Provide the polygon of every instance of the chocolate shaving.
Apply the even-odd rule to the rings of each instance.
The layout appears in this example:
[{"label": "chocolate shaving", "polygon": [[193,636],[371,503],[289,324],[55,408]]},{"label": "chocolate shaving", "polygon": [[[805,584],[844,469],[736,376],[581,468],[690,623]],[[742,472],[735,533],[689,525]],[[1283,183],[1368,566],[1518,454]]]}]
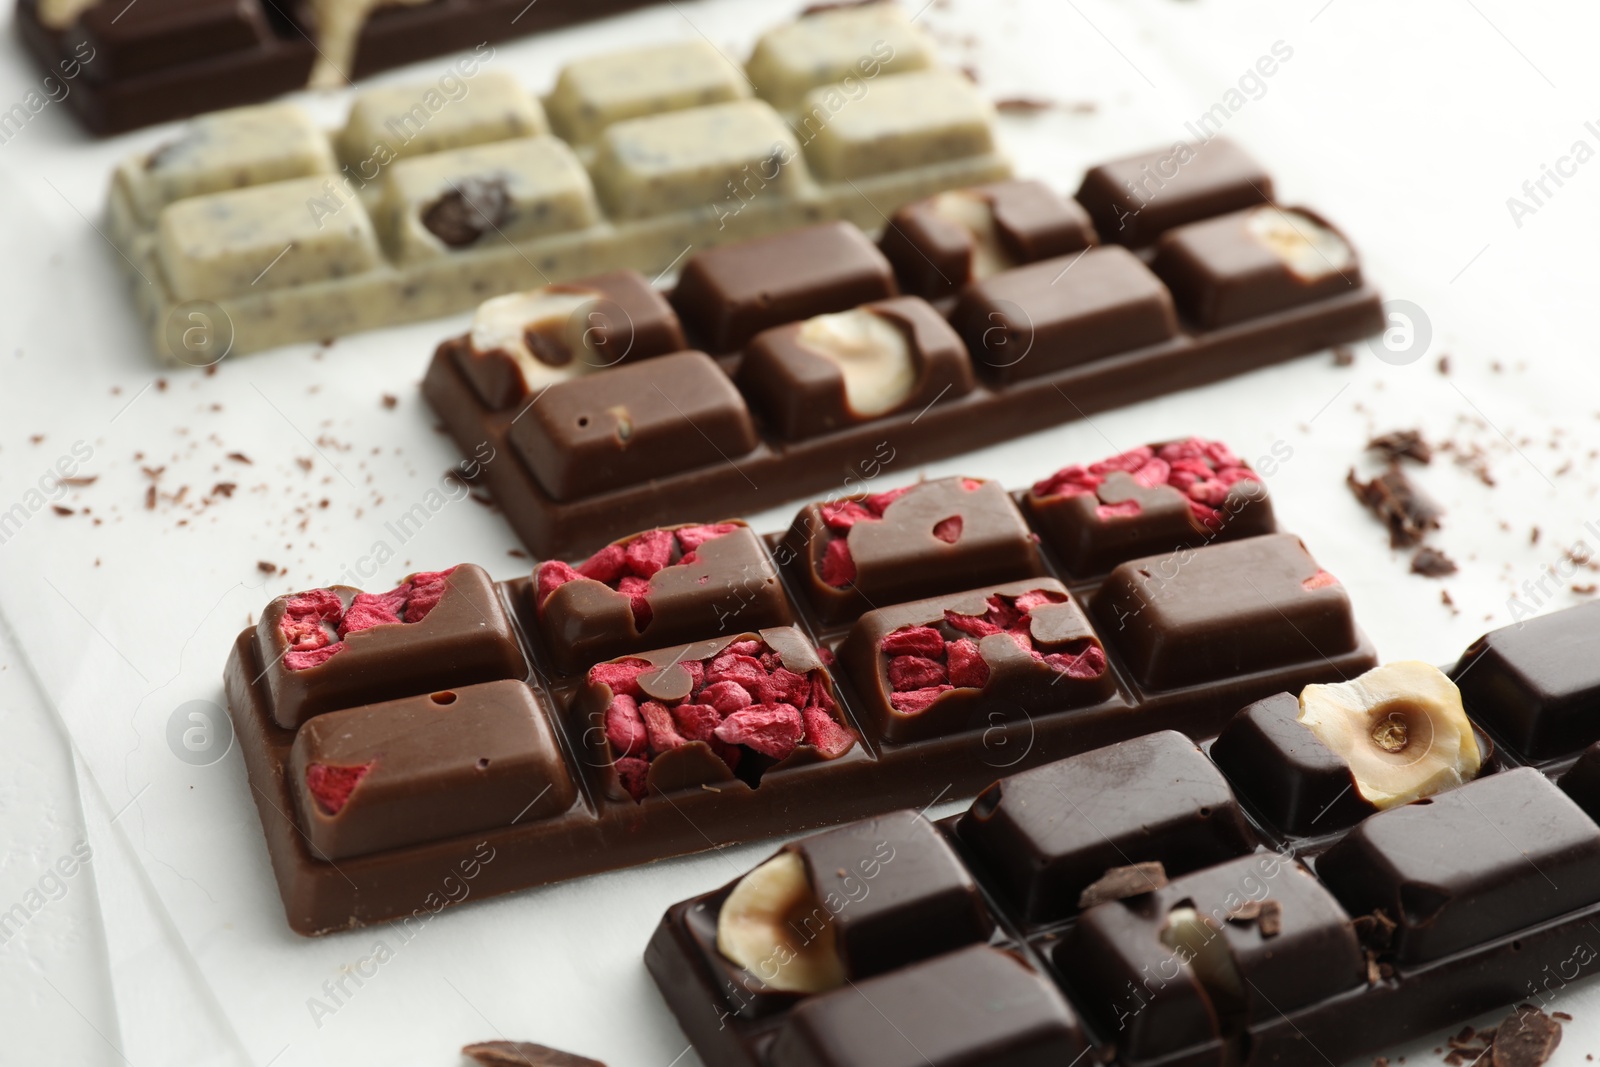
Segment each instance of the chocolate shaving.
[{"label": "chocolate shaving", "polygon": [[465,178],[425,208],[421,217],[422,224],[446,245],[455,248],[471,245],[490,229],[497,229],[504,221],[508,213],[510,198],[505,182],[499,179]]},{"label": "chocolate shaving", "polygon": [[231,452],[227,454],[226,458],[232,461],[247,465],[252,465],[253,461],[245,454],[241,452]]},{"label": "chocolate shaving", "polygon": [[1419,544],[1428,531],[1438,528],[1441,509],[1418,490],[1397,465],[1391,465],[1384,473],[1369,482],[1362,482],[1351,468],[1347,476],[1347,483],[1358,500],[1389,528],[1391,547],[1409,547]]},{"label": "chocolate shaving", "polygon": [[1125,899],[1149,893],[1166,886],[1168,881],[1163,865],[1159,862],[1145,862],[1110,869],[1099,879],[1083,890],[1078,901],[1078,908],[1086,909],[1112,901]]},{"label": "chocolate shaving", "polygon": [[71,487],[85,487],[94,484],[98,479],[98,475],[92,476],[65,477],[60,479],[61,483]]},{"label": "chocolate shaving", "polygon": [[1536,1067],[1546,1062],[1560,1042],[1562,1035],[1562,1024],[1533,1006],[1523,1005],[1499,1025],[1493,1041],[1491,1062],[1496,1067]]},{"label": "chocolate shaving", "polygon": [[1333,353],[1335,366],[1344,367],[1352,366],[1356,360],[1356,353],[1349,346],[1334,346]]},{"label": "chocolate shaving", "polygon": [[1243,925],[1254,923],[1263,938],[1270,938],[1278,935],[1282,931],[1281,903],[1268,899],[1247,901],[1238,905],[1225,916],[1227,921]]},{"label": "chocolate shaving", "polygon": [[269,575],[276,573],[279,568],[275,563],[263,560],[258,562],[257,567],[261,573]]},{"label": "chocolate shaving", "polygon": [[57,504],[52,506],[53,511],[58,515],[63,516],[69,516],[76,513],[72,508]]},{"label": "chocolate shaving", "polygon": [[994,105],[997,110],[1003,113],[1036,113],[1052,109],[1056,106],[1054,101],[1042,98],[1023,96],[1015,96],[996,100]]},{"label": "chocolate shaving", "polygon": [[1456,573],[1459,569],[1456,563],[1440,550],[1424,545],[1416,553],[1411,562],[1411,572],[1427,577],[1436,578]]},{"label": "chocolate shaving", "polygon": [[1370,440],[1367,445],[1367,450],[1381,452],[1388,462],[1397,462],[1403,458],[1409,458],[1423,464],[1430,464],[1433,457],[1433,448],[1424,440],[1420,431],[1414,429],[1396,431],[1381,435]]},{"label": "chocolate shaving", "polygon": [[1381,950],[1387,949],[1391,945],[1393,934],[1398,926],[1381,908],[1357,917],[1352,922],[1353,928],[1362,944],[1372,949]]},{"label": "chocolate shaving", "polygon": [[528,1042],[493,1041],[463,1046],[462,1054],[487,1067],[607,1067],[603,1062]]}]

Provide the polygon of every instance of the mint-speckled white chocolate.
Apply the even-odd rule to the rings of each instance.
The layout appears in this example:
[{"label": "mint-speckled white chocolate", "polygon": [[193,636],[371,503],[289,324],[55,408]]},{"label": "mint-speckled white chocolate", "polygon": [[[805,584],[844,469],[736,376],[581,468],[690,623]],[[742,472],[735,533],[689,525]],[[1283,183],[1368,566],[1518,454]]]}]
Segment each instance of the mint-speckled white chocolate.
[{"label": "mint-speckled white chocolate", "polygon": [[882,75],[925,69],[937,60],[932,39],[909,19],[903,9],[889,2],[824,11],[770,31],[761,37],[745,70],[757,93],[783,111],[798,107],[810,89],[851,79],[868,80]]},{"label": "mint-speckled white chocolate", "polygon": [[752,92],[743,72],[705,40],[693,40],[588,58],[566,65],[548,99],[549,116],[558,134],[578,144],[593,141],[608,127],[623,120],[748,98]]},{"label": "mint-speckled white chocolate", "polygon": [[319,218],[309,206],[325,195],[324,179],[305,178],[190,199],[170,206],[162,213],[159,231],[160,261],[168,283],[191,299],[224,297],[251,290],[287,289],[307,283],[356,275],[369,271],[382,262],[371,223],[360,203],[347,203],[341,212]]},{"label": "mint-speckled white chocolate", "polygon": [[[513,81],[487,71],[463,79],[468,91],[438,99],[442,84],[378,89],[361,95],[336,140],[344,158],[340,168],[328,136],[292,104],[245,109],[198,119],[173,147],[123,163],[112,184],[107,231],[139,276],[133,290],[161,356],[167,359],[167,321],[192,300],[218,303],[233,328],[232,355],[461,312],[497,295],[625,268],[657,275],[694,251],[834,218],[876,231],[903,204],[945,191],[1010,177],[1009,162],[994,149],[988,109],[961,79],[890,73],[932,62],[925,38],[890,6],[807,15],[803,33],[768,35],[763,63],[789,73],[784,108],[756,96],[715,48],[702,42],[640,50],[573,64],[542,108]],[[450,248],[421,224],[422,212],[466,178],[502,180],[511,199],[498,231]],[[819,111],[781,114],[829,71],[850,77],[834,96],[813,95]],[[547,111],[559,131],[596,131],[593,140],[560,142],[544,134]]]},{"label": "mint-speckled white chocolate", "polygon": [[519,242],[547,235],[584,229],[601,222],[589,176],[565,142],[545,135],[435,154],[397,163],[386,173],[383,215],[388,221],[392,253],[403,263],[452,251],[422,223],[422,214],[442,196],[461,189],[466,178],[503,182],[509,199],[506,216],[478,241]]},{"label": "mint-speckled white chocolate", "polygon": [[458,79],[459,92],[448,95],[439,83],[391,86],[368,90],[356,96],[346,125],[337,138],[341,158],[352,165],[385,166],[385,159],[401,159],[550,132],[543,108],[517,80],[505,72],[484,71],[469,79]]}]

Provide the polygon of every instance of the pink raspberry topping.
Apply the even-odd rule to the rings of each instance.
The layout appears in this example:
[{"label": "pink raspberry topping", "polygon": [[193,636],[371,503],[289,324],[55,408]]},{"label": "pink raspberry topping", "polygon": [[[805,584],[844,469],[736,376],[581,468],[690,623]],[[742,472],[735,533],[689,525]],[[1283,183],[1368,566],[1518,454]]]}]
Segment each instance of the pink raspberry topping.
[{"label": "pink raspberry topping", "polygon": [[[1252,470],[1225,444],[1193,437],[1155,447],[1142,446],[1087,466],[1068,466],[1034,485],[1031,491],[1036,498],[1056,498],[1096,494],[1108,475],[1118,471],[1130,474],[1136,483],[1145,487],[1168,486],[1187,496],[1191,513],[1198,522],[1212,529],[1220,527],[1223,518],[1220,509],[1233,485],[1246,480],[1259,480]],[[1097,518],[1104,520],[1134,517],[1142,512],[1136,501],[1098,506]]]},{"label": "pink raspberry topping", "polygon": [[306,771],[306,785],[321,810],[329,816],[337,816],[347,804],[352,793],[360,782],[374,766],[373,762],[352,766],[315,763],[308,764]]},{"label": "pink raspberry topping", "polygon": [[382,625],[420,622],[438,605],[446,588],[447,580],[456,568],[440,572],[418,572],[394,589],[384,593],[357,593],[347,609],[337,593],[330,589],[317,589],[286,598],[279,629],[289,647],[282,661],[290,671],[309,669],[326,662],[345,647],[343,641],[348,635]]},{"label": "pink raspberry topping", "polygon": [[[785,666],[782,657],[760,639],[746,638],[728,643],[718,654],[703,660],[679,660],[676,664],[690,675],[689,693],[681,700],[647,700],[638,683],[639,675],[656,669],[643,660],[632,658],[595,665],[588,674],[590,684],[608,686],[611,695],[604,714],[604,732],[617,766],[620,783],[636,801],[645,796],[648,764],[660,755],[693,743],[705,743],[735,772],[752,752],[771,761],[784,760],[802,745],[810,745],[826,760],[842,756],[856,743],[855,735],[838,720],[827,677],[821,668],[802,673]],[[755,770],[758,777],[766,763]]]},{"label": "pink raspberry topping", "polygon": [[[819,576],[824,584],[837,588],[845,588],[855,579],[857,572],[847,541],[848,532],[858,523],[881,521],[887,508],[896,500],[921,486],[908,486],[886,492],[821,505],[820,514],[830,536],[823,553]],[[949,544],[958,542],[963,532],[964,521],[960,515],[943,518],[931,530],[934,537]],[[984,484],[981,480],[966,478],[961,480],[963,489],[970,492],[980,489]]]},{"label": "pink raspberry topping", "polygon": [[648,600],[650,577],[669,567],[698,563],[698,549],[709,541],[741,529],[737,522],[688,526],[676,529],[655,529],[646,531],[624,541],[606,546],[576,567],[560,561],[540,563],[535,575],[537,605],[541,612],[553,593],[563,585],[581,579],[597,580],[629,598],[637,629],[643,632],[650,624],[654,614]]}]

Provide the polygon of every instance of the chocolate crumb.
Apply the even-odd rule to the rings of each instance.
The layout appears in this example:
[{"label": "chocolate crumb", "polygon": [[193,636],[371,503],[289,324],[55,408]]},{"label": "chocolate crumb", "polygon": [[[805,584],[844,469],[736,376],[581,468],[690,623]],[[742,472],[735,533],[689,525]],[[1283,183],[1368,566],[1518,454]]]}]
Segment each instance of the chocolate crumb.
[{"label": "chocolate crumb", "polygon": [[1388,1058],[1381,1056],[1374,1057],[1373,1067],[1390,1067]]},{"label": "chocolate crumb", "polygon": [[1103,903],[1141,895],[1164,887],[1169,883],[1163,866],[1160,862],[1145,862],[1110,869],[1099,879],[1083,890],[1078,901],[1079,909],[1087,909]]},{"label": "chocolate crumb", "polygon": [[381,398],[382,406],[386,409],[393,410],[398,405],[398,398],[392,394],[384,393]]},{"label": "chocolate crumb", "polygon": [[1440,357],[1437,365],[1438,373],[1443,376],[1448,376],[1451,372],[1451,360],[1449,355],[1445,354]]},{"label": "chocolate crumb", "polygon": [[1572,592],[1579,595],[1594,595],[1600,587],[1593,583],[1579,584],[1575,583],[1570,586]]},{"label": "chocolate crumb", "polygon": [[1388,948],[1397,925],[1380,907],[1370,913],[1359,916],[1352,920],[1352,926],[1362,944],[1370,948],[1381,950]]},{"label": "chocolate crumb", "polygon": [[1411,562],[1411,572],[1425,577],[1436,578],[1456,573],[1459,569],[1456,563],[1440,550],[1428,546],[1424,546],[1418,549]]},{"label": "chocolate crumb", "polygon": [[1565,1021],[1573,1021],[1573,1016],[1565,1012],[1558,1011],[1550,1013],[1552,1018],[1555,1019]]},{"label": "chocolate crumb", "polygon": [[98,479],[98,475],[92,476],[65,477],[60,479],[61,483],[71,487],[85,487],[94,484]]},{"label": "chocolate crumb", "polygon": [[1409,547],[1419,544],[1428,531],[1439,527],[1440,508],[1418,490],[1397,465],[1391,465],[1384,473],[1368,482],[1362,482],[1351,468],[1347,476],[1347,483],[1358,500],[1389,528],[1391,547]]},{"label": "chocolate crumb", "polygon": [[1419,430],[1411,429],[1390,432],[1373,438],[1367,443],[1367,450],[1382,452],[1386,460],[1392,463],[1397,462],[1402,458],[1412,459],[1422,464],[1430,464],[1433,457],[1433,449],[1423,437]]},{"label": "chocolate crumb", "polygon": [[498,229],[508,214],[510,199],[505,181],[498,179],[464,178],[423,210],[421,220],[424,226],[450,248],[470,246],[491,229]]},{"label": "chocolate crumb", "polygon": [[57,515],[64,516],[69,516],[75,514],[74,509],[60,505],[52,505],[52,509]]},{"label": "chocolate crumb", "polygon": [[1334,365],[1340,367],[1350,367],[1356,362],[1356,352],[1348,346],[1340,345],[1333,348]]},{"label": "chocolate crumb", "polygon": [[501,1040],[467,1045],[462,1048],[462,1054],[487,1067],[606,1067],[602,1062],[533,1043],[505,1041]]},{"label": "chocolate crumb", "polygon": [[271,575],[277,573],[279,568],[276,564],[269,561],[262,560],[257,563],[258,571],[264,574]]},{"label": "chocolate crumb", "polygon": [[227,454],[226,458],[232,461],[247,465],[252,465],[253,461],[245,454],[241,452],[231,452]]},{"label": "chocolate crumb", "polygon": [[155,510],[157,502],[157,490],[153,484],[147,487],[144,506],[148,510]]},{"label": "chocolate crumb", "polygon": [[1031,114],[1053,109],[1056,105],[1052,100],[1042,98],[1025,96],[1015,96],[1000,99],[994,102],[995,109],[1003,113],[1022,113]]},{"label": "chocolate crumb", "polygon": [[523,550],[519,548],[508,549],[508,555],[514,558],[527,560],[531,557]]},{"label": "chocolate crumb", "polygon": [[1453,615],[1459,615],[1460,611],[1448,590],[1441,590],[1441,603],[1446,607],[1450,609]]},{"label": "chocolate crumb", "polygon": [[1501,1023],[1493,1040],[1491,1061],[1494,1067],[1536,1067],[1546,1062],[1560,1042],[1562,1035],[1562,1024],[1536,1008],[1524,1005]]},{"label": "chocolate crumb", "polygon": [[210,495],[214,496],[231,497],[237,488],[237,483],[229,482],[219,482],[214,485]]}]

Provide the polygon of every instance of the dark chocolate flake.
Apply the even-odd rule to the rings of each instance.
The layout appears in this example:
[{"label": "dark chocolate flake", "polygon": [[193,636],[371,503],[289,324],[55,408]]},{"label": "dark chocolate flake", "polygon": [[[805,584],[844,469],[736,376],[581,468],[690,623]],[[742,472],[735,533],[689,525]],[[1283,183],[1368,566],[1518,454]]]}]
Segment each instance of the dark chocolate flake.
[{"label": "dark chocolate flake", "polygon": [[1378,436],[1370,440],[1367,445],[1367,450],[1380,452],[1389,462],[1396,462],[1402,458],[1408,458],[1423,464],[1431,463],[1434,449],[1426,441],[1418,429],[1396,431]]},{"label": "dark chocolate flake", "polygon": [[602,1062],[533,1043],[505,1041],[501,1040],[468,1045],[462,1048],[462,1054],[487,1067],[607,1067]]},{"label": "dark chocolate flake", "polygon": [[505,219],[509,206],[509,195],[504,181],[499,179],[466,178],[455,184],[453,188],[427,206],[422,213],[423,225],[450,248],[470,246],[489,230],[498,228]]},{"label": "dark chocolate flake", "polygon": [[1384,473],[1369,482],[1361,482],[1352,468],[1347,476],[1347,483],[1356,497],[1388,527],[1392,547],[1410,547],[1418,544],[1429,530],[1438,528],[1441,509],[1418,490],[1398,466],[1391,465]]},{"label": "dark chocolate flake", "polygon": [[1169,882],[1161,862],[1144,862],[1110,869],[1102,877],[1084,889],[1080,895],[1077,906],[1081,909],[1087,909],[1100,904],[1153,892],[1166,886]]},{"label": "dark chocolate flake", "polygon": [[1459,568],[1453,560],[1440,550],[1426,546],[1420,547],[1411,562],[1410,572],[1432,578],[1441,577],[1456,573]]},{"label": "dark chocolate flake", "polygon": [[1562,1024],[1536,1008],[1524,1005],[1501,1023],[1493,1040],[1491,1061],[1494,1067],[1536,1067],[1546,1062],[1560,1042],[1562,1035]]}]

